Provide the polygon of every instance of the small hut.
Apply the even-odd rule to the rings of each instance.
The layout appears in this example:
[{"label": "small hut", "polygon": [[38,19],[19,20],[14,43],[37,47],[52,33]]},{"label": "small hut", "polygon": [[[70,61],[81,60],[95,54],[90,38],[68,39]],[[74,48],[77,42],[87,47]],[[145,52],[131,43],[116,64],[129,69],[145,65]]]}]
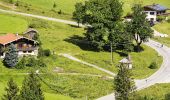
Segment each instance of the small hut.
[{"label": "small hut", "polygon": [[36,29],[30,28],[25,32],[24,31],[24,36],[30,39],[35,39],[37,34],[38,34],[38,31]]},{"label": "small hut", "polygon": [[129,57],[123,58],[123,59],[118,62],[125,65],[130,69],[132,69],[132,63],[130,55],[127,56]]}]

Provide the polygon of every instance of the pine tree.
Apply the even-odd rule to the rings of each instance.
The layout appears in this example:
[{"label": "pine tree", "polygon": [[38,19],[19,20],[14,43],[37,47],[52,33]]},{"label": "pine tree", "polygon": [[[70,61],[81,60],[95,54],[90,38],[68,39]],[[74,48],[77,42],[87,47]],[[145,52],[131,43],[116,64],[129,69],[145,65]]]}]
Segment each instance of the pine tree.
[{"label": "pine tree", "polygon": [[6,52],[4,60],[4,64],[8,67],[13,67],[17,65],[18,61],[18,52],[14,44],[10,44],[8,48],[8,51]]},{"label": "pine tree", "polygon": [[8,81],[8,85],[7,83],[8,87],[5,88],[6,94],[4,94],[4,97],[3,95],[2,100],[17,100],[18,96],[17,94],[19,90],[19,89],[17,85],[13,80],[12,78]]},{"label": "pine tree", "polygon": [[27,76],[23,82],[22,89],[20,92],[20,100],[44,100],[43,90],[42,92],[41,87],[41,85],[36,75],[36,73],[35,75],[32,71],[31,73],[28,77]]},{"label": "pine tree", "polygon": [[133,94],[135,87],[133,79],[131,77],[131,73],[130,71],[126,65],[121,64],[119,67],[119,70],[117,75],[114,80],[115,88],[115,94],[116,100],[129,100],[130,96]]}]

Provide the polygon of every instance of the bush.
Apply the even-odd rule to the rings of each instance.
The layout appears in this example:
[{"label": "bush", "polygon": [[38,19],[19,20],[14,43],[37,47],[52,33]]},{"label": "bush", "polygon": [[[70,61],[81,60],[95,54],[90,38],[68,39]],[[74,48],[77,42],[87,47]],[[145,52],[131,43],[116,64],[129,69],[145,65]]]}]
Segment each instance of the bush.
[{"label": "bush", "polygon": [[38,56],[38,57],[42,57],[46,56],[47,57],[51,55],[51,51],[48,49],[42,50],[44,49],[40,47],[39,49]]},{"label": "bush", "polygon": [[17,69],[24,69],[26,65],[26,57],[24,56],[15,67]]},{"label": "bush", "polygon": [[32,20],[29,25],[29,28],[48,28],[49,26],[49,24],[47,22],[39,20]]},{"label": "bush", "polygon": [[43,51],[44,55],[46,56],[50,56],[51,55],[51,51],[48,49],[44,50]]},{"label": "bush", "polygon": [[156,69],[158,66],[156,62],[152,62],[149,67],[151,69]]},{"label": "bush", "polygon": [[27,67],[36,67],[37,65],[37,60],[33,57],[29,57],[26,64]]},{"label": "bush", "polygon": [[168,19],[167,22],[170,23],[170,19]]},{"label": "bush", "polygon": [[158,16],[157,19],[160,23],[161,22],[165,20],[166,18],[163,16]]},{"label": "bush", "polygon": [[58,12],[58,14],[62,14],[61,8]]}]

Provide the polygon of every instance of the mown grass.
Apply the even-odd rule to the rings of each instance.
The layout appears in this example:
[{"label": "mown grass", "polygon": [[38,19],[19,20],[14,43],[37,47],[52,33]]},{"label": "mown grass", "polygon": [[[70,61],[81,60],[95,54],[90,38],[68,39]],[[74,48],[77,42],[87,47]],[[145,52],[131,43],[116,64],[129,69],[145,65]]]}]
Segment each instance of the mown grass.
[{"label": "mown grass", "polygon": [[161,33],[166,34],[169,36],[167,37],[155,37],[154,39],[157,41],[161,42],[163,44],[168,45],[166,46],[170,47],[170,23],[166,22],[161,22],[163,23],[160,23],[154,26],[154,27],[157,31]]},{"label": "mown grass", "polygon": [[27,29],[27,25],[28,25],[27,21],[24,20],[20,18],[15,17],[7,16],[0,14],[0,33],[19,33],[25,31]]},{"label": "mown grass", "polygon": [[170,84],[169,83],[165,83],[163,84],[157,84],[150,87],[137,92],[138,97],[137,95],[138,98],[139,96],[142,97],[148,96],[149,98],[153,98],[153,100],[170,100],[165,98],[167,95],[168,94],[170,94]]}]

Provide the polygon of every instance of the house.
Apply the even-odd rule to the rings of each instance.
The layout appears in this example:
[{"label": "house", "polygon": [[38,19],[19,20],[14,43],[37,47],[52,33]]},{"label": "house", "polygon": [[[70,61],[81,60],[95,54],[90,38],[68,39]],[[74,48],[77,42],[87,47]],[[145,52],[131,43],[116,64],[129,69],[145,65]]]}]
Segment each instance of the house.
[{"label": "house", "polygon": [[150,5],[144,6],[144,12],[146,13],[147,17],[145,17],[149,20],[147,21],[153,21],[151,22],[157,21],[157,17],[159,16],[169,14],[165,12],[167,12],[168,9],[169,11],[169,9],[161,5],[157,4],[152,4],[154,5]]},{"label": "house", "polygon": [[21,56],[28,55],[32,55],[37,56],[38,54],[38,45],[36,41],[25,37],[23,36],[21,36],[17,34],[8,34],[0,36],[0,58],[4,58],[5,56],[5,51],[7,47],[11,44],[14,44],[16,47],[18,51],[18,55]]},{"label": "house", "polygon": [[32,39],[37,38],[35,37],[37,33],[38,35],[38,31],[32,28],[29,28],[25,33],[24,31],[24,36],[30,39]]}]

